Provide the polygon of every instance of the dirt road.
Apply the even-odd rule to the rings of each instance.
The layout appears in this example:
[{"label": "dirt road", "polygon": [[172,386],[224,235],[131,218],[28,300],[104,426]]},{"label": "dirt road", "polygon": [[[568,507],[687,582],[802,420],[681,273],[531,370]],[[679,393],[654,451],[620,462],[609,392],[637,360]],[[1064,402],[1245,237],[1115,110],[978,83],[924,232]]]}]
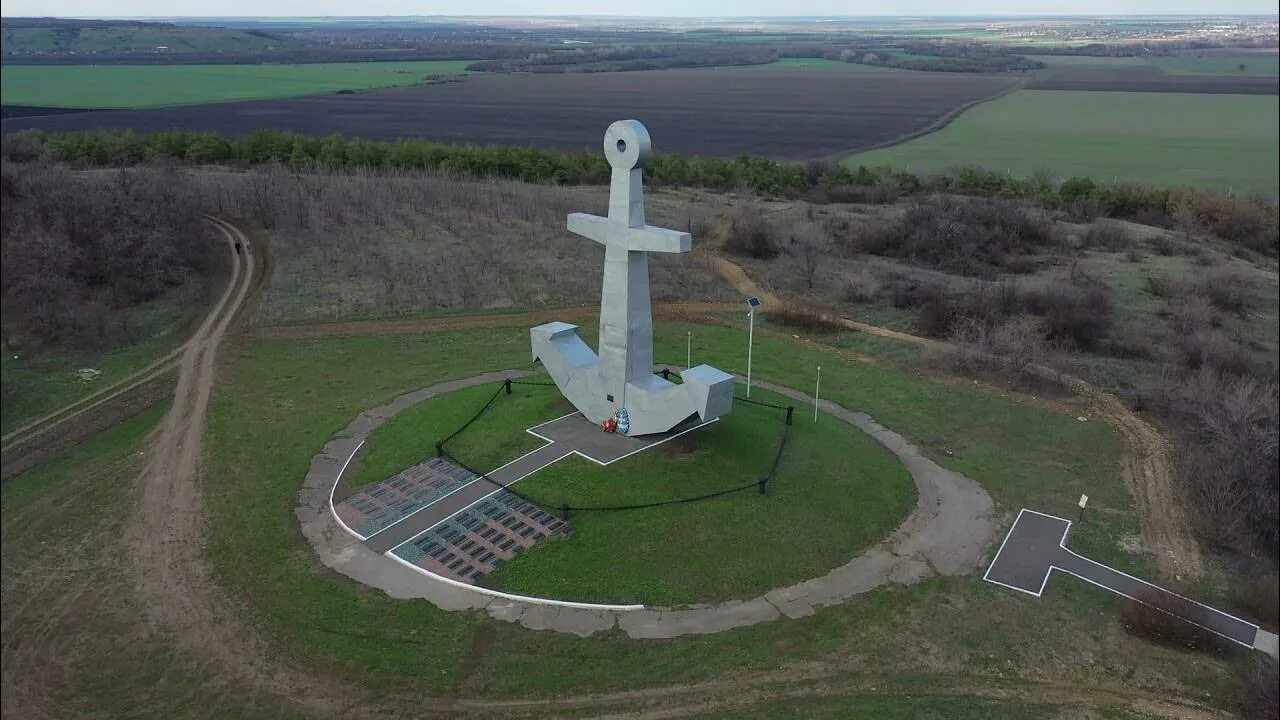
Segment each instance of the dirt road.
[{"label": "dirt road", "polygon": [[[203,551],[205,536],[200,496],[199,474],[205,418],[214,379],[218,347],[254,283],[255,256],[232,251],[233,270],[226,290],[186,345],[178,362],[178,378],[172,406],[150,439],[149,457],[140,478],[141,496],[127,532],[136,585],[152,626],[169,636],[198,663],[211,666],[209,676],[232,687],[253,676],[270,682],[281,670],[268,668],[252,634],[233,618],[227,600],[210,578]],[[229,249],[236,245],[249,246],[238,228],[219,220],[211,220],[224,236]]]}]

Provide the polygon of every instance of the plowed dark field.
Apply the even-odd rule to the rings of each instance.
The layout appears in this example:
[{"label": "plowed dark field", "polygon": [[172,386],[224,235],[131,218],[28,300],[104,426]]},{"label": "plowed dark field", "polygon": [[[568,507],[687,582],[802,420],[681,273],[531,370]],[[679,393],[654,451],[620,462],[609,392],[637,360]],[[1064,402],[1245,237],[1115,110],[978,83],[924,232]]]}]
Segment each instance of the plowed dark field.
[{"label": "plowed dark field", "polygon": [[384,139],[414,136],[441,141],[492,144],[528,144],[565,149],[598,149],[604,128],[616,119],[634,118],[646,123],[660,150],[726,157],[743,152],[784,159],[816,158],[884,143],[923,129],[969,103],[1000,93],[1016,82],[1014,78],[934,73],[865,74],[805,72],[762,73],[729,69],[700,69],[590,74],[472,76],[462,82],[355,94],[127,111],[104,111],[4,120],[3,129],[79,130],[104,127],[149,131],[179,128],[220,132],[236,136],[261,128]]}]

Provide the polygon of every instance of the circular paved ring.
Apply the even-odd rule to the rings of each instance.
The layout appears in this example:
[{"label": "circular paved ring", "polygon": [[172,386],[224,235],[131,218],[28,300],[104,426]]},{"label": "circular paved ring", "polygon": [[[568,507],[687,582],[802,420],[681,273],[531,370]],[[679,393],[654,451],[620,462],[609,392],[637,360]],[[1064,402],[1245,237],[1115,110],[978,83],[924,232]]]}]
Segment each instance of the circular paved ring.
[{"label": "circular paved ring", "polygon": [[[339,525],[332,504],[333,491],[346,465],[374,429],[396,414],[426,399],[465,388],[533,374],[515,370],[488,373],[438,384],[396,397],[391,403],[360,413],[350,424],[331,439],[313,459],[299,496],[296,512],[306,536],[326,566],[361,583],[378,588],[399,599],[425,599],[445,610],[484,610],[492,617],[539,630],[552,630],[586,636],[617,626],[631,637],[653,639],[712,633],[788,617],[797,618],[813,614],[817,608],[838,604],[887,583],[910,584],[938,575],[964,575],[976,568],[995,535],[994,509],[990,496],[974,480],[936,465],[905,439],[862,414],[826,400],[819,403],[820,410],[860,428],[896,455],[909,470],[918,492],[917,504],[909,516],[884,540],[826,575],[775,589],[751,599],[681,607],[606,606],[514,595],[471,586],[415,569],[373,551]],[[811,401],[803,392],[757,380],[754,384],[803,402]]]}]

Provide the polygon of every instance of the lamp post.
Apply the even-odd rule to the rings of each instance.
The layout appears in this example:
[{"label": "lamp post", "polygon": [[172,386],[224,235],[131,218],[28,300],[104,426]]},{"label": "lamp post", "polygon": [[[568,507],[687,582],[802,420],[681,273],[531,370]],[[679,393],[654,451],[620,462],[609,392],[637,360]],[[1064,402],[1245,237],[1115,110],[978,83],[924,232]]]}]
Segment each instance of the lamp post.
[{"label": "lamp post", "polygon": [[686,369],[691,368],[691,331],[687,331],[687,342],[686,365]]},{"label": "lamp post", "polygon": [[819,396],[821,373],[821,368],[820,364],[817,368],[817,375],[815,385],[814,408],[814,422],[816,423],[818,419],[818,414]]},{"label": "lamp post", "polygon": [[751,347],[755,342],[755,309],[760,306],[760,301],[759,297],[748,297],[745,304],[750,308],[746,313],[746,396],[751,397]]}]

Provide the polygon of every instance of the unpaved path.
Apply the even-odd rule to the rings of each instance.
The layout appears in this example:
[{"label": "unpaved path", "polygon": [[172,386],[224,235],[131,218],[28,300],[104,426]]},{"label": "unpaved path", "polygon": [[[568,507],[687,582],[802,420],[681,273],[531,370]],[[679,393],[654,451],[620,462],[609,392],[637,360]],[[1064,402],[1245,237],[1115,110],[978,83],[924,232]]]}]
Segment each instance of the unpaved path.
[{"label": "unpaved path", "polygon": [[[255,262],[253,255],[232,251],[233,270],[225,292],[184,348],[178,365],[178,378],[172,406],[152,436],[148,459],[140,479],[140,497],[127,533],[136,585],[153,628],[169,637],[199,664],[213,666],[209,676],[233,689],[234,684],[254,677],[264,686],[301,700],[316,682],[269,661],[250,632],[234,619],[229,604],[211,578],[202,553],[205,539],[198,478],[206,413],[216,370],[216,354],[221,341],[254,282]],[[230,248],[237,242],[248,247],[242,232],[228,223],[213,220]],[[322,695],[316,698],[323,709],[332,709]]]},{"label": "unpaved path", "polygon": [[71,403],[25,424],[4,435],[0,440],[4,444],[2,450],[7,451],[16,446],[27,442],[101,405],[111,401],[123,394],[152,380],[172,368],[185,347],[184,344],[146,367]]},{"label": "unpaved path", "polygon": [[[1117,397],[1081,379],[1044,366],[1032,366],[1031,371],[1038,377],[1059,384],[1081,397],[1089,399],[1093,416],[1115,427],[1125,441],[1125,450],[1122,460],[1122,475],[1136,502],[1144,546],[1154,557],[1158,571],[1165,577],[1197,578],[1203,571],[1203,561],[1198,544],[1192,536],[1184,502],[1176,489],[1170,444],[1155,427],[1132,411]],[[839,321],[845,328],[942,351],[956,350],[956,346],[950,343],[867,324],[841,317]],[[744,294],[774,297],[751,280],[742,267],[724,257],[715,256],[714,265],[721,276]]]}]

